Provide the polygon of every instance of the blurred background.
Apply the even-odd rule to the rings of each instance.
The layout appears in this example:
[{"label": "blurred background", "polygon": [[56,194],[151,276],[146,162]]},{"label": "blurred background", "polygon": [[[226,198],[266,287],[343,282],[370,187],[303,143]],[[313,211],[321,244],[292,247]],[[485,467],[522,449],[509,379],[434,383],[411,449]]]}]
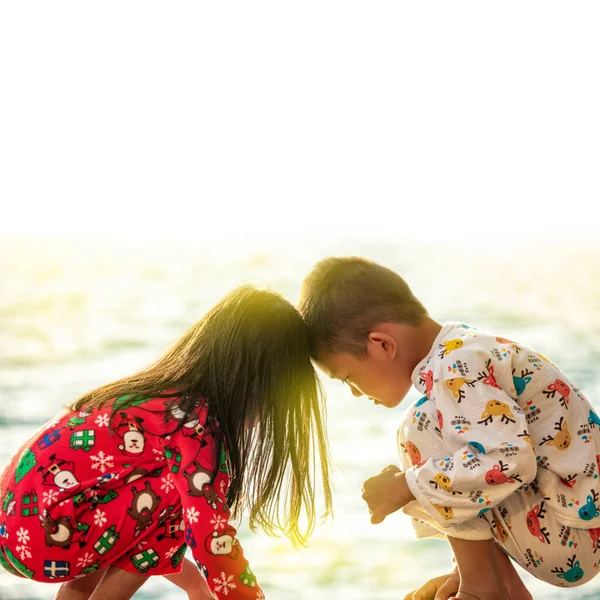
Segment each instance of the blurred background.
[{"label": "blurred background", "polygon": [[[600,250],[598,217],[600,148],[598,8],[592,3],[460,4],[339,3],[161,4],[154,2],[49,5],[4,3],[0,10],[0,464],[4,464],[21,443],[68,402],[89,389],[144,367],[236,284],[249,282],[272,287],[296,303],[302,279],[317,260],[329,255],[355,254],[371,258],[401,273],[437,321],[459,320],[535,347],[564,369],[600,410]],[[402,411],[419,396],[413,391],[398,409],[388,410],[352,396],[340,383],[324,379],[335,468],[335,519],[319,527],[305,550],[295,551],[288,542],[241,528],[244,549],[269,599],[400,599],[426,579],[450,568],[450,553],[443,540],[415,541],[407,516],[393,514],[381,526],[372,526],[360,495],[362,481],[396,459],[395,435]],[[20,580],[0,571],[0,599],[52,598],[56,587]],[[520,571],[536,599],[600,598],[600,579],[573,591],[549,586]],[[135,597],[176,599],[182,594],[161,578],[152,578]]]}]

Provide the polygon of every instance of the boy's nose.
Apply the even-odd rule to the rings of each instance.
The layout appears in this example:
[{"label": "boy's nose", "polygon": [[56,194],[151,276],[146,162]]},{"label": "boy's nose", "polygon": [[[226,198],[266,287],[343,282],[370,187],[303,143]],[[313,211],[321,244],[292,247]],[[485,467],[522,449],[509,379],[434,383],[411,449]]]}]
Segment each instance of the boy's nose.
[{"label": "boy's nose", "polygon": [[359,390],[354,385],[350,384],[350,388],[353,395],[353,396],[358,397],[362,396],[364,394]]}]

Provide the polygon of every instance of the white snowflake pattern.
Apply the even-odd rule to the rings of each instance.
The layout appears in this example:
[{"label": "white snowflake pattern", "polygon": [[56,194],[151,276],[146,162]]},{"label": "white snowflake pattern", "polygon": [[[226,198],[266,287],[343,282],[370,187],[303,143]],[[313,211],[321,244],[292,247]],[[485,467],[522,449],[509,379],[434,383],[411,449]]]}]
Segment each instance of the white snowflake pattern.
[{"label": "white snowflake pattern", "polygon": [[221,592],[225,595],[228,595],[230,590],[234,589],[237,587],[235,583],[233,583],[233,575],[226,575],[223,570],[219,578],[213,578],[214,585],[214,590],[217,592]]},{"label": "white snowflake pattern", "polygon": [[26,559],[28,559],[32,557],[31,553],[28,547],[24,545],[20,546],[16,546],[15,549],[19,554],[20,558],[22,561]]},{"label": "white snowflake pattern", "polygon": [[215,530],[225,528],[227,521],[226,519],[217,515],[218,514],[213,514],[213,518],[210,522],[214,527]]},{"label": "white snowflake pattern", "polygon": [[162,486],[161,484],[161,489],[165,491],[167,493],[175,487],[170,473],[165,477],[161,478]]},{"label": "white snowflake pattern", "polygon": [[221,495],[225,495],[225,481],[221,479],[220,486]]},{"label": "white snowflake pattern", "polygon": [[87,553],[86,551],[85,555],[80,557],[77,562],[77,567],[84,568],[94,562],[94,555],[91,553]]},{"label": "white snowflake pattern", "polygon": [[99,509],[97,509],[94,515],[94,524],[97,526],[102,526],[107,522],[106,513]]},{"label": "white snowflake pattern", "polygon": [[198,518],[200,514],[195,507],[190,507],[192,508],[187,509],[186,513],[188,522],[192,524],[196,524],[199,520]]},{"label": "white snowflake pattern", "polygon": [[29,531],[21,527],[16,533],[17,538],[20,544],[25,545],[27,545],[30,539],[30,536]]},{"label": "white snowflake pattern", "polygon": [[168,559],[172,558],[179,549],[181,547],[177,546],[174,546],[169,549],[165,556]]},{"label": "white snowflake pattern", "polygon": [[144,546],[148,545],[148,541],[144,540],[141,541],[141,542],[136,545],[136,548],[141,551],[142,550]]},{"label": "white snowflake pattern", "polygon": [[113,461],[114,457],[111,455],[105,455],[103,451],[99,451],[97,455],[90,456],[92,463],[92,469],[99,469],[102,474],[108,469],[114,467]]},{"label": "white snowflake pattern", "polygon": [[50,489],[52,490],[44,491],[43,494],[43,501],[44,503],[49,505],[55,503],[55,502],[58,497],[58,493],[57,491]]},{"label": "white snowflake pattern", "polygon": [[108,427],[109,423],[109,418],[107,414],[101,414],[103,415],[98,415],[94,422],[99,427]]},{"label": "white snowflake pattern", "polygon": [[165,457],[164,453],[160,450],[153,448],[152,450],[155,455],[158,455],[156,456],[155,457],[156,461],[160,461],[164,459]]}]

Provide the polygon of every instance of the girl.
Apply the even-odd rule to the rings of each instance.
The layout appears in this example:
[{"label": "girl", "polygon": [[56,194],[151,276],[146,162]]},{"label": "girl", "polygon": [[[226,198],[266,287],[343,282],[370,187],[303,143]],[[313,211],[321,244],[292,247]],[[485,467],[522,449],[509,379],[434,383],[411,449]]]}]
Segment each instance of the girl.
[{"label": "girl", "polygon": [[[326,516],[332,512],[324,415],[319,386],[311,361],[304,321],[293,306],[276,293],[243,286],[225,297],[149,368],[85,394],[28,440],[8,463],[0,477],[0,564],[12,574],[44,582],[64,582],[56,598],[63,600],[110,598],[114,600],[129,599],[150,575],[164,575],[196,598],[213,598],[198,573],[182,559],[188,546],[213,595],[230,600],[264,598],[229,521],[248,508],[250,528],[260,525],[269,535],[279,529],[296,544],[306,541],[315,525],[314,481],[313,477],[315,441],[318,446]],[[299,530],[300,513],[306,512],[307,529]]]}]

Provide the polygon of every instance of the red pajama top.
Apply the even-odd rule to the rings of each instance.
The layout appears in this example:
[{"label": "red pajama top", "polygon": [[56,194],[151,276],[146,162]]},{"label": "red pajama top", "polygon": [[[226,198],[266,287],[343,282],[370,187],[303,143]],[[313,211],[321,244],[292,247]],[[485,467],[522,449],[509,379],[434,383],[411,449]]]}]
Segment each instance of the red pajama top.
[{"label": "red pajama top", "polygon": [[207,403],[198,399],[191,415],[184,419],[176,398],[153,398],[123,409],[119,409],[120,399],[101,408],[65,413],[45,425],[21,447],[0,475],[0,565],[14,574],[45,582],[66,580],[84,576],[111,563],[127,571],[158,575],[179,572],[187,546],[191,549],[195,560],[216,598],[234,600],[264,598],[236,537],[236,529],[229,524],[230,513],[226,498],[229,481],[226,453],[221,442],[218,425],[209,415]]}]

